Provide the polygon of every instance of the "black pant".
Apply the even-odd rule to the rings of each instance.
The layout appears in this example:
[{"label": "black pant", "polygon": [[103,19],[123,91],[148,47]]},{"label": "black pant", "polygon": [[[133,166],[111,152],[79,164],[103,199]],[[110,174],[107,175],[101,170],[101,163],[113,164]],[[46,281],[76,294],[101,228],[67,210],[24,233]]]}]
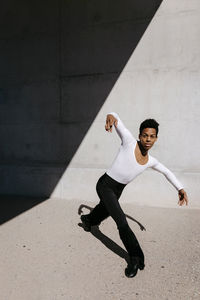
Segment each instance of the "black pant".
[{"label": "black pant", "polygon": [[126,217],[118,201],[124,188],[126,185],[118,182],[113,179],[105,173],[98,181],[96,187],[97,193],[100,199],[99,203],[92,211],[88,216],[89,219],[92,225],[97,225],[101,223],[105,219],[109,216],[113,218],[118,228],[120,237],[126,249],[130,256],[139,256],[144,261],[144,255],[135,235],[129,226],[127,222]]}]

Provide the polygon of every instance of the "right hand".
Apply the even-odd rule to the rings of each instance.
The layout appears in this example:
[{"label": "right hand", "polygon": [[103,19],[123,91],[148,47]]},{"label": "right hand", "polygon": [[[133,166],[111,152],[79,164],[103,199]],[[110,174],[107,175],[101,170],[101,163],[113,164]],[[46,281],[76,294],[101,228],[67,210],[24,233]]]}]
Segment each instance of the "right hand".
[{"label": "right hand", "polygon": [[117,121],[118,123],[117,119],[113,116],[114,115],[108,114],[106,120],[105,130],[109,132],[112,132],[113,123],[117,128]]}]

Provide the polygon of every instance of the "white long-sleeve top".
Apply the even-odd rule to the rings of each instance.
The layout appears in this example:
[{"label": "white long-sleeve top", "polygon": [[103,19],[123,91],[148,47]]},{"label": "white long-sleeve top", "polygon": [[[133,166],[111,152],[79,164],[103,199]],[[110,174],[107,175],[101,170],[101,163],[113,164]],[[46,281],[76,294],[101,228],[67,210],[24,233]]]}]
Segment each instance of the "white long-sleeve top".
[{"label": "white long-sleeve top", "polygon": [[120,183],[127,184],[148,168],[151,168],[163,174],[172,185],[178,190],[182,189],[183,186],[178,180],[173,173],[162,164],[155,158],[148,154],[148,161],[146,164],[142,165],[137,162],[135,155],[135,148],[137,144],[136,139],[132,135],[130,131],[126,128],[116,113],[112,112],[111,114],[117,119],[117,126],[115,126],[116,131],[119,136],[121,140],[121,145],[118,153],[111,166],[106,173],[112,178]]}]

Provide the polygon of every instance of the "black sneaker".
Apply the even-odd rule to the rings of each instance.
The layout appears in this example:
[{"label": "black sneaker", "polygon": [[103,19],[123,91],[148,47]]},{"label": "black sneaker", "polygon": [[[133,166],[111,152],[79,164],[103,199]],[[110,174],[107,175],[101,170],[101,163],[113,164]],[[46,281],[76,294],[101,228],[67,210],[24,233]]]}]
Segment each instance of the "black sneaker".
[{"label": "black sneaker", "polygon": [[136,276],[138,269],[143,270],[145,266],[144,263],[140,257],[130,257],[130,262],[125,270],[125,274],[128,278],[132,278],[132,277]]},{"label": "black sneaker", "polygon": [[88,232],[91,231],[91,224],[89,220],[87,215],[81,215],[81,222],[82,220],[84,230]]}]

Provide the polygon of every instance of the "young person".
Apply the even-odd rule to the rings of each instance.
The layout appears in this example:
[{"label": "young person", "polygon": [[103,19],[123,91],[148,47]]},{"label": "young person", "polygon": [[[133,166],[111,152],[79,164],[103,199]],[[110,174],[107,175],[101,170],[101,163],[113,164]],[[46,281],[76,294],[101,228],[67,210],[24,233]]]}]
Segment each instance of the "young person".
[{"label": "young person", "polygon": [[107,115],[105,130],[112,133],[113,124],[121,140],[121,145],[118,153],[114,161],[111,166],[103,176],[101,176],[97,183],[96,188],[100,201],[98,205],[92,210],[90,214],[82,215],[81,218],[85,231],[91,231],[91,226],[98,225],[109,216],[113,218],[118,228],[120,237],[130,257],[130,262],[125,270],[125,275],[128,277],[134,277],[137,273],[138,269],[144,269],[144,254],[135,235],[129,226],[124,213],[118,201],[125,186],[145,170],[149,167],[163,174],[173,186],[178,190],[179,200],[178,204],[181,206],[188,203],[187,195],[183,188],[182,184],[178,180],[173,173],[156,159],[148,154],[148,151],[152,148],[158,137],[158,128],[159,124],[153,119],[147,119],[141,123],[139,133],[139,141],[136,140],[125,126],[116,113],[111,113]]}]

